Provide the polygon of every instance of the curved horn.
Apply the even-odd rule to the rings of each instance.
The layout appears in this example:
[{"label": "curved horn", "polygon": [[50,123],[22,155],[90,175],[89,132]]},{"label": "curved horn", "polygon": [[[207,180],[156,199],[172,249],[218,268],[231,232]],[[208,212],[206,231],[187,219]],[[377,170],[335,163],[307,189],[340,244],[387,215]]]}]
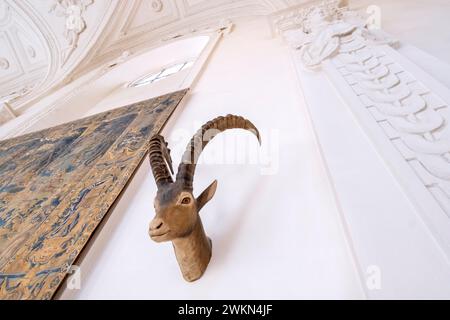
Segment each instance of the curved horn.
[{"label": "curved horn", "polygon": [[[170,154],[170,151],[167,147],[167,143],[164,138],[160,135],[156,135],[151,138],[150,142],[149,151],[149,155],[150,165],[158,188],[163,185],[173,182],[170,172],[173,174],[172,162]],[[170,170],[169,173],[168,166]]]},{"label": "curved horn", "polygon": [[205,146],[219,133],[229,129],[239,128],[251,131],[257,138],[260,144],[261,144],[260,134],[256,127],[248,120],[240,116],[230,115],[224,117],[222,116],[216,118],[203,125],[194,135],[187,146],[178,169],[176,180],[183,180],[185,187],[192,189],[193,185],[193,179],[197,162]]}]

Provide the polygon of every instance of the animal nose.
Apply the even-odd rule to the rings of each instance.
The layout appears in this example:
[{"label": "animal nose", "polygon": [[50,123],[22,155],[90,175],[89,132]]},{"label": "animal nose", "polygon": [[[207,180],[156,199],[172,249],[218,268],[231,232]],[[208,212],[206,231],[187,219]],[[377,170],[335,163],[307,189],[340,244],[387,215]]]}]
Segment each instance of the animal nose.
[{"label": "animal nose", "polygon": [[160,229],[163,225],[163,221],[161,219],[157,218],[156,218],[152,220],[150,224],[150,231],[152,231]]}]

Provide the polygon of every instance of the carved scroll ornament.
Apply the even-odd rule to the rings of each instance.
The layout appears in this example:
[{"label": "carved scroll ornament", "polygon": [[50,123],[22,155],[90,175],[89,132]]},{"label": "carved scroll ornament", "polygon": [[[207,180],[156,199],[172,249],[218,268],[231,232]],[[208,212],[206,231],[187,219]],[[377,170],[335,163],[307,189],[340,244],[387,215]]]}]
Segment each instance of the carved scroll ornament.
[{"label": "carved scroll ornament", "polygon": [[380,44],[396,44],[396,40],[385,34],[380,30],[367,30],[364,20],[359,19],[357,14],[346,9],[324,10],[319,6],[314,9],[310,9],[304,21],[308,21],[310,28],[306,34],[302,28],[288,31],[286,38],[298,50],[301,64],[308,70],[317,70],[325,60],[329,59],[352,89],[361,103],[375,118],[391,141],[446,213],[450,216],[450,130],[448,125],[450,117],[446,103],[417,80],[384,52]]}]

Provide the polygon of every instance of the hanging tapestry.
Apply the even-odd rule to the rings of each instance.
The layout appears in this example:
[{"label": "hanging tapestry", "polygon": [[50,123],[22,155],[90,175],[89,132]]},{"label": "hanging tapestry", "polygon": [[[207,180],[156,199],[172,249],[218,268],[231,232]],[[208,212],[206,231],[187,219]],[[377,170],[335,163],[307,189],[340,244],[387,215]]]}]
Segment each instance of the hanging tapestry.
[{"label": "hanging tapestry", "polygon": [[0,142],[0,299],[51,299],[77,257],[124,188],[148,151],[149,138],[161,130],[187,91],[183,90],[47,129]]}]

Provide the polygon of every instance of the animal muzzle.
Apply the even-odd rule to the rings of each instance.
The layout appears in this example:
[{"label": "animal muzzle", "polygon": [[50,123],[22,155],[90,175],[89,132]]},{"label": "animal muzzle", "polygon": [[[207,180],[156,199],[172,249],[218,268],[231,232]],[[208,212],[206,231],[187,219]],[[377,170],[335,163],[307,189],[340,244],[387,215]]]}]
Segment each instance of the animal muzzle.
[{"label": "animal muzzle", "polygon": [[149,234],[152,240],[156,242],[158,242],[167,241],[170,231],[169,229],[162,219],[158,217],[155,217],[151,222],[149,228]]}]

